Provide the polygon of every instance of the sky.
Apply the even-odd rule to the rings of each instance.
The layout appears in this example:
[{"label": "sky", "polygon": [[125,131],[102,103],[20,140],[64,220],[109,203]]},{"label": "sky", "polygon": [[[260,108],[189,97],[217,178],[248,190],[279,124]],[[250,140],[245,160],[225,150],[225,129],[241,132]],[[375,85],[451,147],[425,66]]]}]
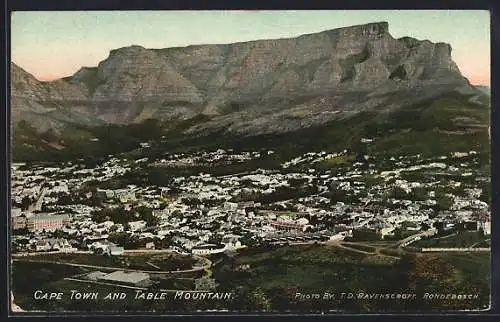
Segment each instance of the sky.
[{"label": "sky", "polygon": [[220,44],[261,39],[285,38],[347,26],[380,21],[388,21],[390,34],[396,38],[406,36],[438,42],[450,43],[452,47],[452,56],[464,76],[477,85],[490,85],[490,21],[489,12],[484,10],[354,10],[278,11],[237,11],[21,11],[11,13],[11,60],[40,80],[50,80],[72,75],[83,66],[92,67],[108,57],[110,50],[131,45],[140,45],[146,48],[162,48],[184,46],[195,44]]}]

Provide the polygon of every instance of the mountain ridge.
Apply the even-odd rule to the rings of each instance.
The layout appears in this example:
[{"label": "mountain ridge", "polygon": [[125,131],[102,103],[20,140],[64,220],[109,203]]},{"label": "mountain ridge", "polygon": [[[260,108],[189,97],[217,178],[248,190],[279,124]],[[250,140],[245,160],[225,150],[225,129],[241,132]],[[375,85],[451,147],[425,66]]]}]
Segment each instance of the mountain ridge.
[{"label": "mountain ridge", "polygon": [[451,46],[443,42],[434,43],[409,37],[394,38],[390,35],[387,21],[332,29],[291,38],[256,40],[227,44],[194,45],[150,50],[136,44],[111,50],[108,57],[94,67],[82,67],[74,75],[51,81],[41,81],[11,62],[12,85],[11,89],[12,123],[27,122],[38,132],[51,131],[59,135],[72,126],[101,126],[107,124],[137,124],[149,119],[156,119],[169,124],[195,119],[204,121],[192,122],[182,130],[185,135],[201,136],[219,132],[242,136],[254,136],[292,132],[305,128],[322,126],[333,121],[349,118],[364,111],[386,113],[457,90],[467,95],[482,95],[461,73],[451,56]]}]

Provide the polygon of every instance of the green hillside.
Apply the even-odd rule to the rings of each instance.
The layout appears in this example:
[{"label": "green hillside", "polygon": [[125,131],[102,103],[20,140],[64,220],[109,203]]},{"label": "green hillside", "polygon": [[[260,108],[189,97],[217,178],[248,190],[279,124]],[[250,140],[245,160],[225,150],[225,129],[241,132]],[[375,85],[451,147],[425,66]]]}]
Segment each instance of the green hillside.
[{"label": "green hillside", "polygon": [[[456,151],[465,151],[474,150],[488,153],[490,149],[489,136],[490,110],[489,106],[469,101],[469,97],[455,93],[446,95],[392,111],[374,110],[359,113],[352,117],[328,123],[321,127],[307,128],[291,133],[263,135],[250,137],[234,136],[223,131],[200,136],[187,136],[183,132],[191,126],[205,122],[208,118],[204,116],[198,116],[189,120],[164,122],[148,119],[139,124],[121,125],[109,125],[91,128],[81,128],[70,127],[61,135],[57,137],[50,133],[39,134],[23,122],[14,126],[13,147],[13,159],[19,161],[35,159],[46,159],[61,160],[82,157],[100,158],[109,154],[128,152],[138,148],[139,143],[148,141],[154,143],[148,154],[159,154],[169,151],[185,151],[193,149],[220,148],[251,149],[271,148],[277,150],[282,156],[287,157],[310,151],[336,151],[347,149],[360,153],[400,155],[409,154],[435,155]],[[371,143],[361,143],[362,138],[372,139]]]}]

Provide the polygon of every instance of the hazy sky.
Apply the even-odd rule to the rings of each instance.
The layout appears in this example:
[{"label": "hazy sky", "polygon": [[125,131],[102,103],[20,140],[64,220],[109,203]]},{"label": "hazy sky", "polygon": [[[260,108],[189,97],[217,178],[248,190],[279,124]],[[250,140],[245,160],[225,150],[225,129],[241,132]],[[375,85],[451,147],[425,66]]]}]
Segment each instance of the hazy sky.
[{"label": "hazy sky", "polygon": [[109,55],[109,50],[134,44],[149,48],[162,48],[194,44],[227,43],[259,39],[291,37],[346,26],[379,21],[389,21],[389,31],[395,38],[406,36],[451,44],[453,58],[464,75],[474,84],[490,85],[490,23],[488,11],[456,10],[393,10],[387,11],[361,10],[355,11],[323,10],[319,11],[118,11],[16,12],[12,13],[11,38],[11,56],[13,61],[39,79],[46,80],[69,76],[83,66],[95,66]]}]

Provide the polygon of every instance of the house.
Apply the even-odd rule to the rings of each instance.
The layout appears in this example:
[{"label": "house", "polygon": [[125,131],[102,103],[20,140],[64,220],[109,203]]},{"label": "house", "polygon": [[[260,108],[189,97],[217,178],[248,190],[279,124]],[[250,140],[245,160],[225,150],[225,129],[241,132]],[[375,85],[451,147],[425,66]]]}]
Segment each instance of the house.
[{"label": "house", "polygon": [[394,235],[395,227],[391,226],[387,226],[387,227],[380,228],[379,231],[381,237],[383,240],[386,236],[390,236]]},{"label": "house", "polygon": [[87,246],[91,251],[95,251],[98,249],[103,249],[109,246],[110,245],[112,245],[112,243],[106,240],[101,240],[95,241],[90,244],[89,245],[89,240],[91,241],[94,239],[84,239],[84,241],[87,245]]},{"label": "house", "polygon": [[227,234],[229,235],[224,235],[222,238],[222,244],[223,244],[228,248],[239,248],[244,247],[238,239],[242,237],[238,235]]},{"label": "house", "polygon": [[110,220],[102,222],[100,225],[97,226],[101,226],[109,229],[110,227],[114,226],[114,222],[112,221],[108,221]]},{"label": "house", "polygon": [[237,209],[238,207],[238,203],[229,202],[225,202],[224,205],[224,209],[227,210],[231,210],[233,211]]},{"label": "house", "polygon": [[381,232],[379,229],[364,227],[360,227],[352,230],[352,234],[355,241],[363,241],[380,240],[382,236],[381,237]]},{"label": "house", "polygon": [[308,226],[300,223],[298,223],[294,220],[287,220],[279,219],[275,221],[269,221],[269,225],[277,230],[292,232],[302,232],[306,230]]},{"label": "house", "polygon": [[160,196],[163,198],[165,198],[169,197],[169,191],[171,190],[170,188],[162,187],[161,189]]},{"label": "house", "polygon": [[135,200],[136,199],[135,194],[135,192],[128,189],[118,189],[114,191],[115,198],[117,198],[123,203],[124,203]]},{"label": "house", "polygon": [[197,246],[196,246],[191,249],[192,254],[196,255],[200,255],[202,256],[222,253],[228,249],[227,245],[218,244],[220,245],[212,244],[205,244]]},{"label": "house", "polygon": [[22,211],[21,208],[11,208],[11,217],[17,217],[22,215]]},{"label": "house", "polygon": [[155,249],[155,245],[154,242],[148,242],[147,244],[146,242],[145,248],[148,249]]},{"label": "house", "polygon": [[115,196],[113,190],[111,190],[97,189],[97,196],[104,199],[110,199],[114,197]]},{"label": "house", "polygon": [[114,245],[110,245],[105,249],[104,254],[110,256],[118,256],[123,255],[124,251],[124,248],[119,246]]},{"label": "house", "polygon": [[100,253],[104,255],[113,256],[118,256],[123,254],[124,252],[124,248],[116,245],[113,243],[106,240],[102,240],[104,241],[97,241],[89,245],[88,246],[89,249],[97,253]]},{"label": "house", "polygon": [[52,247],[51,247],[50,243],[46,240],[42,240],[35,243],[35,251],[50,251]]},{"label": "house", "polygon": [[58,239],[53,238],[47,240],[51,246],[51,250],[57,250],[63,252],[73,252],[77,250],[76,248],[72,247],[72,245],[67,241],[69,240],[63,239],[64,238]]},{"label": "house", "polygon": [[256,206],[254,202],[255,201],[243,201],[245,202],[240,202],[238,203],[238,207],[241,209],[252,208]]},{"label": "house", "polygon": [[142,220],[138,221],[128,222],[130,232],[131,231],[136,231],[145,228],[147,224],[146,221]]},{"label": "house", "polygon": [[12,224],[11,222],[12,228],[12,230],[16,230],[25,229],[26,227],[27,222],[26,217],[22,215],[16,216],[13,215],[11,218]]}]

